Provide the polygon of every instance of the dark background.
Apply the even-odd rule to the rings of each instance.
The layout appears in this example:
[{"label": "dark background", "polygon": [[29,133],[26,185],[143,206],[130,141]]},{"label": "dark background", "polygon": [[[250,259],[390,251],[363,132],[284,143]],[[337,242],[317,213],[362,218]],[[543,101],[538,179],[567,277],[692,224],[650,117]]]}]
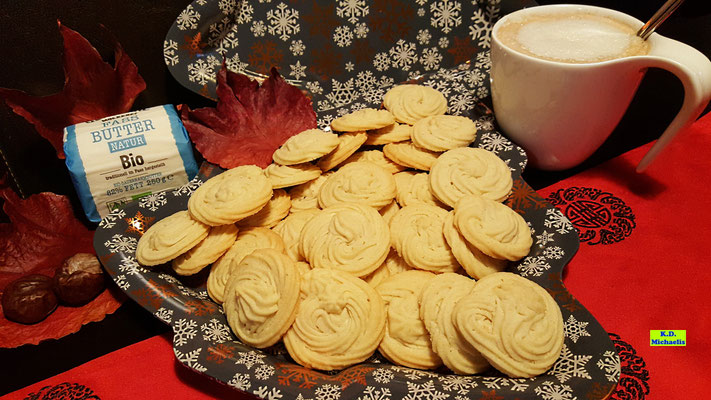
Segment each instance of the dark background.
[{"label": "dark background", "polygon": [[[64,79],[61,63],[62,42],[56,26],[57,19],[89,39],[105,59],[112,60],[113,48],[109,32],[121,43],[147,83],[147,89],[137,98],[134,109],[163,104],[187,104],[193,107],[210,106],[214,104],[184,88],[173,79],[163,62],[162,48],[165,35],[179,13],[191,1],[187,0],[126,0],[122,1],[34,0],[0,0],[0,87],[19,89],[34,95],[49,95],[62,90]],[[35,346],[26,345],[15,349],[0,349],[3,371],[0,377],[0,395],[59,373],[97,357],[167,330],[159,321],[129,300],[118,311],[99,323],[89,324],[76,333],[59,340],[51,340]],[[530,168],[523,174],[526,181],[537,190],[657,138],[679,109],[683,96],[681,84],[675,77],[665,71],[651,70],[645,78],[625,117],[604,145],[588,161],[573,169],[560,172],[544,172]],[[4,162],[0,163],[0,174],[4,174],[9,163],[16,182],[12,184],[21,196],[47,191],[68,195],[78,204],[63,160],[58,160],[51,145],[37,134],[32,125],[13,113],[4,103],[0,103],[0,148]],[[660,34],[685,42],[711,57],[711,2],[704,0],[687,0],[677,12],[657,30]],[[614,8],[646,21],[663,4],[663,0],[609,1],[570,1],[574,3],[590,4]],[[540,4],[559,3],[559,1],[540,0]]]}]

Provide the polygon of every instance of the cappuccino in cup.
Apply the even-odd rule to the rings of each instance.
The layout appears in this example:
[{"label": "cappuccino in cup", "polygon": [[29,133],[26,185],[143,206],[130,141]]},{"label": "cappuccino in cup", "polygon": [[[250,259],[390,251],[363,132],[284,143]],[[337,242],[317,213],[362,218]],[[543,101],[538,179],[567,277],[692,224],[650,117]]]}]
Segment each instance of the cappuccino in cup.
[{"label": "cappuccino in cup", "polygon": [[511,19],[497,29],[497,36],[502,44],[514,50],[535,58],[565,63],[592,63],[639,55],[646,55],[649,50],[649,44],[636,35],[637,28],[608,16],[585,11],[565,11],[546,14],[530,14]]}]

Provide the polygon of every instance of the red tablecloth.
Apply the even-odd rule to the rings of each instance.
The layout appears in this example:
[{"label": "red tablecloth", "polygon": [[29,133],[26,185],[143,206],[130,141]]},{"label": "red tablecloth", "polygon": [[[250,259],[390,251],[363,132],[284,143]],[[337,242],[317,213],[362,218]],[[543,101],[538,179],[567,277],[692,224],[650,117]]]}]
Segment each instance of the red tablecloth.
[{"label": "red tablecloth", "polygon": [[[643,175],[635,173],[634,168],[650,145],[638,148],[606,163],[539,191],[566,214],[580,231],[581,247],[564,272],[564,283],[611,335],[621,356],[622,378],[612,399],[707,399],[710,380],[708,366],[711,355],[711,318],[707,286],[711,280],[711,269],[706,265],[711,259],[711,210],[708,206],[711,189],[708,180],[711,173],[711,113],[680,135]],[[158,336],[117,351],[3,397],[7,399],[79,398],[94,399],[162,398],[181,399],[238,398],[238,393],[188,369],[175,360],[169,338]],[[683,347],[650,347],[649,330],[687,330],[687,345]]]}]

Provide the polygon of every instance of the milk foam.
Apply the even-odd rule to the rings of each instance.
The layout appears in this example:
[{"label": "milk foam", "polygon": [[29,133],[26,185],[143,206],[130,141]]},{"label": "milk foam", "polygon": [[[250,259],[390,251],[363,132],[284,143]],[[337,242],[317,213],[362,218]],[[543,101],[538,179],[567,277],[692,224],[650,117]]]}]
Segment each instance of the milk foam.
[{"label": "milk foam", "polygon": [[529,16],[521,21],[512,21],[499,29],[499,36],[505,44],[532,56],[549,60],[573,63],[585,63],[601,61],[639,54],[647,54],[647,43],[635,35],[634,28],[618,21],[605,17],[592,14],[582,13],[578,14],[555,14],[539,16]]}]

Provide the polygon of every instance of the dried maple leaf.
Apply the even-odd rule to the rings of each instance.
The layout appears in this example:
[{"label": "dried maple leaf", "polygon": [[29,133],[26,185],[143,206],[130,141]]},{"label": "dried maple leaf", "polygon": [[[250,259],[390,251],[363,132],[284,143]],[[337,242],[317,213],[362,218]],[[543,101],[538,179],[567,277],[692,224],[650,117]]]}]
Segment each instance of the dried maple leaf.
[{"label": "dried maple leaf", "polygon": [[135,99],[146,87],[146,83],[138,73],[137,67],[124,52],[119,43],[115,45],[115,67],[103,61],[97,50],[81,35],[58,22],[60,32],[63,38],[64,46],[63,60],[65,76],[64,89],[59,93],[43,97],[33,96],[19,90],[0,88],[0,95],[12,109],[16,113],[34,125],[39,134],[53,145],[59,158],[65,158],[63,150],[63,129],[67,126],[129,111]]},{"label": "dried maple leaf", "polygon": [[271,69],[269,77],[261,85],[244,75],[231,72],[224,65],[217,76],[217,90],[218,102],[215,108],[209,107],[191,110],[183,104],[181,118],[196,147],[207,161],[227,169],[242,165],[254,164],[264,168],[271,163],[273,152],[290,137],[302,131],[316,127],[316,116],[310,99],[303,94],[298,88],[288,83],[280,76],[275,68]]}]

